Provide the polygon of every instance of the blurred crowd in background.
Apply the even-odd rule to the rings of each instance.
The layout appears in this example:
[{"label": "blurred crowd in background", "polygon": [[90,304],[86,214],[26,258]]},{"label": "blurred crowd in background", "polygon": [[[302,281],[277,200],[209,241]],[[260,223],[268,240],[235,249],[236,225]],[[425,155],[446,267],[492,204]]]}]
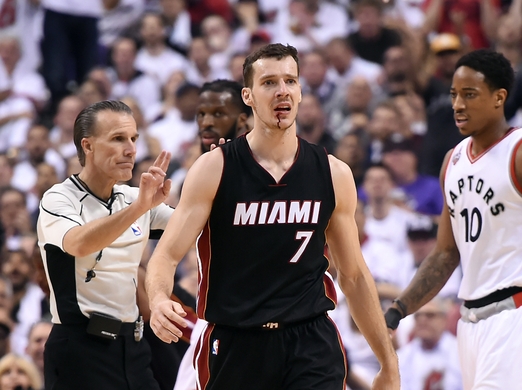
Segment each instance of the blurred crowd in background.
[{"label": "blurred crowd in background", "polygon": [[[175,207],[186,171],[201,153],[196,119],[199,88],[207,81],[229,79],[242,83],[242,62],[251,51],[270,42],[290,43],[299,50],[303,97],[297,118],[298,135],[312,143],[319,144],[351,167],[359,192],[357,219],[363,254],[376,281],[384,309],[407,284],[435,242],[437,223],[443,200],[438,177],[444,154],[462,139],[454,122],[449,90],[456,60],[467,51],[487,47],[504,53],[516,71],[522,66],[522,0],[103,0],[0,0],[0,343],[0,390],[11,389],[21,380],[38,390],[42,385],[43,346],[50,329],[48,304],[35,232],[39,200],[48,188],[80,170],[73,141],[74,120],[82,109],[98,100],[119,99],[131,106],[141,135],[138,141],[134,179],[129,184],[134,185],[163,148],[173,154],[168,174],[175,181],[169,203]],[[455,338],[460,277],[458,269],[436,299],[402,323],[395,337],[405,390],[461,389]],[[352,371],[360,377],[362,389],[368,386],[380,367],[350,317],[342,298],[332,316],[339,326]],[[522,124],[522,76],[517,72],[516,85],[506,105],[506,115],[513,127]],[[197,283],[195,257],[192,252],[178,271],[187,292],[194,297]]]}]

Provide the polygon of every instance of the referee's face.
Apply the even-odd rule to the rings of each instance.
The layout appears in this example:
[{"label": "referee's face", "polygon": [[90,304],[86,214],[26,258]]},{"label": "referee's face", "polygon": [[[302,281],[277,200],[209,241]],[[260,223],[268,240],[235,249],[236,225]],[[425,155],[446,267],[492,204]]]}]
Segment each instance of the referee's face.
[{"label": "referee's face", "polygon": [[126,113],[107,111],[98,112],[95,134],[88,139],[89,143],[86,153],[86,167],[97,172],[100,180],[107,180],[117,182],[130,180],[132,176],[136,152],[136,142],[139,136],[134,118]]}]

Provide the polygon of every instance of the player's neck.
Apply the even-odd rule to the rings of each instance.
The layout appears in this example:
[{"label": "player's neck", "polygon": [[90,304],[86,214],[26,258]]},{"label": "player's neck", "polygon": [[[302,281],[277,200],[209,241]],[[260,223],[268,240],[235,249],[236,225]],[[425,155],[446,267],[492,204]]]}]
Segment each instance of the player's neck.
[{"label": "player's neck", "polygon": [[290,159],[294,160],[298,147],[298,139],[296,135],[295,124],[285,130],[256,127],[250,132],[246,136],[249,146],[257,160],[270,160],[277,163]]},{"label": "player's neck", "polygon": [[295,128],[293,132],[281,131],[280,134],[262,133],[253,129],[246,137],[254,158],[260,166],[262,166],[273,178],[278,183],[284,175],[292,166],[297,156],[298,144],[298,139],[295,134]]},{"label": "player's neck", "polygon": [[485,129],[472,135],[472,154],[475,156],[480,154],[489,148],[503,138],[508,133],[511,128],[505,119],[503,119],[495,124],[489,126]]}]

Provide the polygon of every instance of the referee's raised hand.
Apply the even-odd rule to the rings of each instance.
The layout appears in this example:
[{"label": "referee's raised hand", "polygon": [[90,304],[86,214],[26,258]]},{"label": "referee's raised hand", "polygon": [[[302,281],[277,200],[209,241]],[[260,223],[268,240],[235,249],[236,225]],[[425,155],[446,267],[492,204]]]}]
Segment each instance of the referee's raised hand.
[{"label": "referee's raised hand", "polygon": [[153,165],[149,168],[147,172],[142,173],[140,180],[138,202],[147,210],[157,206],[166,200],[170,192],[172,181],[169,179],[165,180],[166,173],[171,157],[171,153],[164,151],[162,151],[155,161]]}]

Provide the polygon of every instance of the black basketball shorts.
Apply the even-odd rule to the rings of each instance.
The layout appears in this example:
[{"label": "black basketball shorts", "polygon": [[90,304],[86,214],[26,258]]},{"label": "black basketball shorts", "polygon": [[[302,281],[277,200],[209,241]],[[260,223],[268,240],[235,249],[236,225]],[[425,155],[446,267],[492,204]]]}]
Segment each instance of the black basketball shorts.
[{"label": "black basketball shorts", "polygon": [[321,315],[307,321],[303,321],[293,325],[269,324],[265,327],[244,329],[208,324],[196,347],[194,364],[197,370],[198,390],[344,390],[346,386],[346,360],[341,339],[336,327],[328,316]]}]

